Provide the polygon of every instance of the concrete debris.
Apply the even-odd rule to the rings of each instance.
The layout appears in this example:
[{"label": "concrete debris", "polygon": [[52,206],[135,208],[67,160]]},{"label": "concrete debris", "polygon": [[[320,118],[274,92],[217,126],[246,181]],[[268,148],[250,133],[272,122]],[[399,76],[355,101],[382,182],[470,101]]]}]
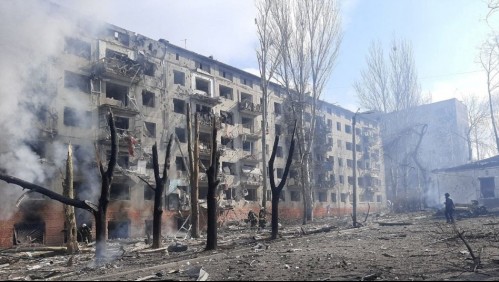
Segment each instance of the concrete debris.
[{"label": "concrete debris", "polygon": [[176,242],[168,246],[167,250],[170,252],[182,252],[187,251],[188,247],[188,246],[179,242]]}]

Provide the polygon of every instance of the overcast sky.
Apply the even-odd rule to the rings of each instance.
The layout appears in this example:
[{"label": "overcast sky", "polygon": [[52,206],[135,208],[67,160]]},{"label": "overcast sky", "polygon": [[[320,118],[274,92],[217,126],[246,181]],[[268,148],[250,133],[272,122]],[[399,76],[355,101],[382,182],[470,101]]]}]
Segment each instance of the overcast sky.
[{"label": "overcast sky", "polygon": [[[379,40],[387,51],[393,37],[409,40],[413,45],[415,61],[423,92],[431,92],[434,102],[454,97],[458,98],[471,93],[486,95],[485,75],[477,63],[478,48],[491,32],[493,28],[499,27],[499,14],[491,17],[487,24],[485,20],[488,10],[485,0],[341,0],[344,38],[336,65],[323,98],[351,110],[357,110],[357,101],[352,85],[355,80],[359,79],[361,69],[365,68],[365,59],[371,40]],[[97,17],[105,21],[157,40],[163,38],[174,44],[206,56],[213,55],[215,59],[238,68],[250,71],[258,68],[255,56],[255,50],[257,43],[254,21],[256,11],[253,0],[146,0],[142,1],[122,0],[84,0],[74,1],[52,0],[55,2]]]}]

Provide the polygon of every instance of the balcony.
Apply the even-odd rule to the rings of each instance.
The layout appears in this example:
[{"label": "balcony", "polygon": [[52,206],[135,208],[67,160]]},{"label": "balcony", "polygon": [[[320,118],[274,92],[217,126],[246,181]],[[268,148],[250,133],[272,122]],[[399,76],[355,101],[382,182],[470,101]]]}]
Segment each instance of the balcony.
[{"label": "balcony", "polygon": [[198,102],[201,102],[210,106],[211,107],[218,105],[222,103],[222,101],[220,97],[212,97],[207,93],[204,91],[195,89],[191,95],[190,98]]},{"label": "balcony", "polygon": [[242,140],[255,141],[261,138],[261,130],[257,130],[259,131],[252,129],[243,127],[241,132],[240,135]]},{"label": "balcony", "polygon": [[213,118],[217,119],[215,125],[217,129],[221,129],[221,121],[214,115],[210,113],[199,113],[199,126],[200,130],[206,131],[210,131],[211,132],[213,124]]},{"label": "balcony", "polygon": [[263,181],[263,177],[260,169],[256,168],[255,168],[251,170],[247,169],[242,169],[241,178],[241,183],[247,186],[258,186],[262,185]]},{"label": "balcony", "polygon": [[255,164],[261,162],[261,155],[255,154],[250,154],[246,152],[243,152],[244,154],[240,160],[246,163],[250,163]]},{"label": "balcony", "polygon": [[109,78],[114,79],[130,81],[130,80],[134,83],[138,82],[141,78],[141,64],[138,62],[131,59],[124,54],[120,54],[116,52],[112,54],[106,54],[106,57],[99,60],[93,64],[91,69],[91,73],[96,76]]},{"label": "balcony", "polygon": [[250,115],[255,116],[261,115],[262,113],[261,105],[252,103],[253,102],[246,101],[242,101],[244,102],[239,102],[239,111],[242,113]]}]

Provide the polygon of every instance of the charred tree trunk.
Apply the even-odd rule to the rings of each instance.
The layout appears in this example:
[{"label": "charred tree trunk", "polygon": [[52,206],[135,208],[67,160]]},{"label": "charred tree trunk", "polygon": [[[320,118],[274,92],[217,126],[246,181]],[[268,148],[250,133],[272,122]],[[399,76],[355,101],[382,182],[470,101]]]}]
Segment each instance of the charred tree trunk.
[{"label": "charred tree trunk", "polygon": [[[191,105],[187,104],[187,122],[188,144],[189,166],[190,175],[190,179],[191,223],[191,236],[194,238],[199,238],[199,220],[198,197],[199,191],[198,184],[199,176],[199,143],[199,128],[198,113],[195,114],[195,120],[194,129],[191,120],[190,106]],[[194,140],[191,136],[194,131]]]},{"label": "charred tree trunk", "polygon": [[274,172],[274,163],[276,155],[279,140],[279,136],[276,135],[271,156],[268,165],[269,169],[270,183],[272,194],[272,217],[271,221],[272,231],[271,239],[276,239],[278,234],[278,207],[280,196],[285,184],[290,168],[292,162],[292,158],[295,145],[295,140],[294,138],[296,126],[296,121],[295,123],[290,146],[288,154],[285,168],[283,173],[282,180],[277,187],[275,183]]},{"label": "charred tree trunk", "polygon": [[207,204],[207,241],[206,250],[215,250],[217,247],[217,208],[216,191],[220,181],[218,177],[220,155],[217,149],[217,136],[216,119],[214,116],[213,119],[212,144],[211,159],[211,165],[206,171],[208,181]]},{"label": "charred tree trunk", "polygon": [[108,122],[111,134],[111,155],[109,156],[109,160],[107,170],[104,170],[103,165],[99,158],[98,163],[101,176],[101,196],[100,194],[98,209],[94,213],[96,225],[96,258],[101,259],[105,257],[106,250],[107,230],[107,210],[110,198],[110,187],[112,183],[114,170],[117,162],[117,154],[118,150],[116,129],[112,112],[109,112],[108,117]]},{"label": "charred tree trunk", "polygon": [[[66,204],[64,205],[65,219],[66,232],[67,242],[67,251],[70,255],[79,251],[77,240],[77,230],[75,214],[74,207]],[[68,147],[68,152],[66,164],[66,173],[65,180],[63,186],[63,196],[73,199],[74,198],[73,177],[72,147],[71,144]]]},{"label": "charred tree trunk", "polygon": [[154,207],[153,214],[153,241],[152,248],[156,249],[161,247],[161,231],[163,208],[163,202],[162,200],[164,192],[165,185],[168,179],[168,171],[170,167],[170,155],[172,143],[173,136],[171,135],[168,142],[165,158],[165,161],[163,171],[163,175],[164,176],[160,177],[159,170],[159,164],[158,155],[157,144],[155,143],[152,148],[153,158],[153,165],[156,184],[155,193]]},{"label": "charred tree trunk", "polygon": [[111,155],[109,159],[107,170],[105,170],[97,154],[97,160],[102,179],[101,184],[101,194],[98,206],[86,200],[85,201],[74,199],[61,195],[41,186],[7,175],[5,170],[0,169],[0,180],[13,184],[18,185],[26,189],[34,191],[67,205],[87,210],[93,213],[96,224],[96,255],[97,259],[104,258],[106,251],[107,208],[109,201],[110,186],[112,182],[113,175],[113,171],[117,161],[117,152],[118,148],[117,143],[117,138],[113,115],[111,112],[109,112],[108,119],[111,135]]}]

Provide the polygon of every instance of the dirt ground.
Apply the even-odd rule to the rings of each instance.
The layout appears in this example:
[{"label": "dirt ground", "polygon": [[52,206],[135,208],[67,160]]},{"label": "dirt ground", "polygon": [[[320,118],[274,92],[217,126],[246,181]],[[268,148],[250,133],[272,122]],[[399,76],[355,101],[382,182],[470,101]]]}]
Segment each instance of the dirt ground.
[{"label": "dirt ground", "polygon": [[109,242],[109,260],[96,264],[90,247],[83,248],[83,252],[74,256],[56,255],[52,252],[0,250],[0,280],[133,280],[137,281],[166,280],[297,280],[361,280],[365,281],[384,280],[499,280],[499,220],[496,212],[478,217],[458,219],[455,225],[469,244],[475,256],[480,257],[481,262],[476,270],[470,253],[451,225],[445,223],[445,219],[436,217],[434,211],[403,214],[371,215],[361,228],[352,229],[347,218],[325,218],[305,226],[296,223],[284,222],[280,240],[269,241],[270,230],[259,231],[240,224],[231,225],[219,230],[218,251],[204,251],[205,239],[185,239],[181,236],[164,238],[165,247],[176,242],[187,245],[187,251],[164,251],[151,253],[143,239],[131,240],[118,240]]}]

